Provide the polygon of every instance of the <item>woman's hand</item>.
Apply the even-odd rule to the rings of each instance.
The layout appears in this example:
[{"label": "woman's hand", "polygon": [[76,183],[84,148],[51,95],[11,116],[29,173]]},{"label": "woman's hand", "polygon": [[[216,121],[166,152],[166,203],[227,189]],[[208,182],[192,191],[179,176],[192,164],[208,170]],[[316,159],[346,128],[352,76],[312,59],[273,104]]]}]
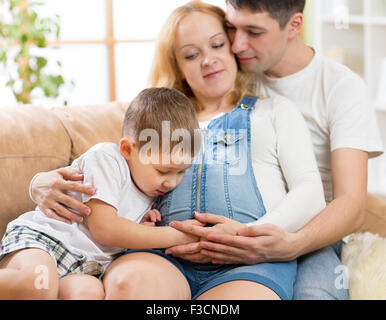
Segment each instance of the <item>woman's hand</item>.
[{"label": "woman's hand", "polygon": [[[222,216],[207,214],[202,214],[196,213],[195,218],[202,223],[201,225],[191,224],[192,220],[184,221],[174,221],[169,225],[181,231],[193,234],[197,236],[202,240],[206,239],[209,234],[214,233],[233,235],[237,234],[237,231],[245,227],[245,225]],[[205,263],[212,262],[212,258],[202,254],[201,251],[201,247],[199,242],[186,245],[176,246],[166,250],[166,254],[171,254],[177,257],[194,262],[201,263]],[[213,225],[213,227],[203,227],[208,223]]]},{"label": "woman's hand", "polygon": [[83,217],[69,210],[68,207],[86,215],[90,215],[91,211],[89,207],[78,201],[67,194],[67,191],[79,192],[91,195],[95,194],[95,189],[90,186],[83,185],[77,182],[83,180],[83,175],[78,173],[79,172],[66,168],[62,168],[56,170],[40,173],[33,180],[31,186],[31,194],[34,201],[45,214],[49,217],[70,224],[74,221],[77,222],[82,222]]},{"label": "woman's hand", "polygon": [[286,232],[275,225],[269,224],[247,227],[233,220],[221,216],[210,214],[196,215],[202,224],[206,223],[215,224],[215,228],[199,228],[185,224],[184,222],[173,222],[172,226],[182,231],[194,233],[206,237],[197,244],[191,244],[187,246],[178,246],[168,249],[167,253],[195,262],[211,262],[215,264],[245,264],[250,265],[259,263],[281,261],[290,261],[298,257],[301,244],[296,234]]}]

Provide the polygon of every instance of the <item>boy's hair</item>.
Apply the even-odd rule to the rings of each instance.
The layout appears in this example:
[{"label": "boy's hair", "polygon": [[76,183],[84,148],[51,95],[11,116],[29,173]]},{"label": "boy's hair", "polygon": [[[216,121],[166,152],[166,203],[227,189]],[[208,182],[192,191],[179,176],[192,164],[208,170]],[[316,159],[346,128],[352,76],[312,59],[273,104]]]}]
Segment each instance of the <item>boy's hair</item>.
[{"label": "boy's hair", "polygon": [[[192,157],[199,151],[201,143],[199,130],[199,126],[195,110],[190,100],[182,93],[176,89],[161,87],[163,88],[151,88],[141,91],[130,104],[125,115],[123,125],[123,136],[129,137],[133,139],[139,149],[149,142],[149,136],[152,143],[158,142],[158,145],[151,144],[152,148],[156,146],[161,153],[163,142],[170,144],[170,151],[178,144],[182,143],[184,151],[189,151]],[[188,138],[181,138],[178,133],[177,129],[183,129]],[[162,137],[167,137],[169,141],[162,141]],[[152,140],[154,133],[159,139]],[[173,132],[179,139],[173,138]],[[186,150],[189,146],[191,150]]]},{"label": "boy's hair", "polygon": [[270,17],[278,21],[281,29],[282,29],[286,26],[293,14],[298,13],[298,12],[303,13],[305,6],[305,0],[225,0],[230,4],[236,9],[248,9],[254,12],[269,12]]}]

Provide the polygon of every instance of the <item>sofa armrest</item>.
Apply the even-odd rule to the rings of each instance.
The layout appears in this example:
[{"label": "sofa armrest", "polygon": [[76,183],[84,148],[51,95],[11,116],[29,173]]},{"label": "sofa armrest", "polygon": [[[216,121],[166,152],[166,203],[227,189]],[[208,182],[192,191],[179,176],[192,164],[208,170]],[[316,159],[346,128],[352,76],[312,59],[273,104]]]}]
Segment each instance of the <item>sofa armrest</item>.
[{"label": "sofa armrest", "polygon": [[0,234],[3,233],[9,221],[13,220],[21,214],[34,208],[35,204],[29,199],[29,183],[32,177],[38,172],[47,171],[68,165],[70,160],[71,142],[67,133],[59,119],[48,110],[41,107],[26,105],[19,105],[8,108],[0,108],[0,182]]}]

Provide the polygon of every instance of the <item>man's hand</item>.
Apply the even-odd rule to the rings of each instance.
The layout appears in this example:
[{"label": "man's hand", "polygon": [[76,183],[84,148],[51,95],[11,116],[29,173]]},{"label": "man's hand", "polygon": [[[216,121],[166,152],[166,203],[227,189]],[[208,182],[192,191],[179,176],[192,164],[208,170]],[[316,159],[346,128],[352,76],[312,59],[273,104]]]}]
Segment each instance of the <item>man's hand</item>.
[{"label": "man's hand", "polygon": [[287,233],[275,225],[266,224],[257,226],[250,226],[243,229],[239,230],[238,235],[230,235],[218,233],[210,233],[207,237],[207,241],[201,241],[199,245],[201,249],[200,253],[205,256],[209,257],[214,264],[245,264],[249,265],[268,262],[289,261],[294,260],[298,255],[298,243],[296,234]]},{"label": "man's hand", "polygon": [[84,185],[77,182],[83,180],[83,175],[73,170],[64,168],[42,173],[41,173],[34,178],[31,187],[31,194],[35,202],[44,213],[49,217],[69,224],[73,221],[78,222],[82,222],[83,218],[79,215],[72,212],[68,208],[74,209],[81,213],[88,215],[91,213],[90,208],[77,200],[67,195],[67,191],[79,192],[91,195],[95,194],[95,189],[89,186]]},{"label": "man's hand", "polygon": [[155,226],[157,222],[160,222],[161,220],[161,215],[159,211],[155,209],[151,209],[153,210],[149,210],[143,217],[140,222],[142,224],[144,224],[150,226]]}]

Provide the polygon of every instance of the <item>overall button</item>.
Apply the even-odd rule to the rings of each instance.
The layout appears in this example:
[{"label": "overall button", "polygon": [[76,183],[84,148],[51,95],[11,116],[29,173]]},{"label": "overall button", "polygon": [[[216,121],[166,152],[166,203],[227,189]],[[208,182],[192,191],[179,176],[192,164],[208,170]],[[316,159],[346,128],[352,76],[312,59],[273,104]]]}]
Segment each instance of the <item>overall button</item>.
[{"label": "overall button", "polygon": [[224,138],[227,143],[229,143],[233,142],[233,136],[231,134],[227,134]]},{"label": "overall button", "polygon": [[249,110],[251,107],[245,104],[241,104],[241,108],[245,110]]}]

